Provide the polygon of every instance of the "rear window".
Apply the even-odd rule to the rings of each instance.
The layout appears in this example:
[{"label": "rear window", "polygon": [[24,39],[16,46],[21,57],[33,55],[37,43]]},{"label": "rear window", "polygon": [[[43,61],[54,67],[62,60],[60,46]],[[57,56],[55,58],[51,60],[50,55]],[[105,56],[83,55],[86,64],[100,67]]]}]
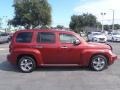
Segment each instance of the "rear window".
[{"label": "rear window", "polygon": [[37,41],[39,43],[55,43],[55,34],[51,32],[38,32]]},{"label": "rear window", "polygon": [[16,42],[23,43],[30,43],[32,39],[32,32],[22,32],[18,34],[16,38]]}]

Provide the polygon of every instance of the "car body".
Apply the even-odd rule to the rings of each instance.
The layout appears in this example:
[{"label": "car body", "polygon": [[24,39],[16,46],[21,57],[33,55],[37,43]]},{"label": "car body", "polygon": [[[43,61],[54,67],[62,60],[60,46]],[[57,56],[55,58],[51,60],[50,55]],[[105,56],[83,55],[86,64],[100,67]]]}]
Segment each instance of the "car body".
[{"label": "car body", "polygon": [[97,42],[106,42],[107,40],[107,39],[106,35],[100,32],[91,32],[88,36],[88,41]]},{"label": "car body", "polygon": [[10,37],[8,33],[2,32],[0,34],[0,43],[5,43],[10,41]]},{"label": "car body", "polygon": [[116,55],[112,53],[112,48],[108,45],[106,44],[87,42],[78,34],[75,33],[71,31],[55,30],[37,30],[33,29],[35,30],[23,30],[15,32],[11,41],[11,43],[9,47],[9,51],[10,53],[7,57],[8,61],[13,64],[17,65],[20,69],[21,71],[26,72],[32,72],[36,67],[45,66],[68,66],[89,66],[93,68],[91,69],[98,71],[102,70],[109,65],[111,65],[117,58],[117,56]]},{"label": "car body", "polygon": [[116,42],[120,41],[120,33],[118,32],[111,32],[113,33],[109,33],[107,37],[108,39],[108,41],[114,41],[112,42],[116,41]]}]

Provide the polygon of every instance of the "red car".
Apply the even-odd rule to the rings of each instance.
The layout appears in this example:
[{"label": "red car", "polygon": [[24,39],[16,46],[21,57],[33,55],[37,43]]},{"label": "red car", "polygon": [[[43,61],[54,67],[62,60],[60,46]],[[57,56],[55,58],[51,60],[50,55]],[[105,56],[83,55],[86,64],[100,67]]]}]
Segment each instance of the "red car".
[{"label": "red car", "polygon": [[74,66],[90,66],[93,70],[100,71],[106,68],[107,66],[112,64],[117,58],[117,57],[112,51],[112,47],[106,44],[94,43],[89,43],[87,42],[81,37],[77,34],[71,31],[55,30],[20,30],[22,31],[17,31],[13,36],[11,43],[9,47],[9,51],[10,53],[7,58],[8,58],[8,61],[18,66],[22,72],[32,72],[36,67],[41,66]]}]

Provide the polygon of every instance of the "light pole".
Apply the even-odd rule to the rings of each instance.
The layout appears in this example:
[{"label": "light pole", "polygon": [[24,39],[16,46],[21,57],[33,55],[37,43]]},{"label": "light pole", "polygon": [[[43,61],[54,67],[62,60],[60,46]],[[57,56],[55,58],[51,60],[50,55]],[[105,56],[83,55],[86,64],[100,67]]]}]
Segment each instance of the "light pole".
[{"label": "light pole", "polygon": [[114,10],[111,11],[113,11],[113,15],[112,26],[112,30],[114,30]]},{"label": "light pole", "polygon": [[114,30],[114,13],[115,13],[114,9],[109,9],[112,10],[112,30]]},{"label": "light pole", "polygon": [[102,17],[102,33],[104,30],[104,24],[103,26],[104,15],[105,15],[107,14],[103,12],[101,13]]}]

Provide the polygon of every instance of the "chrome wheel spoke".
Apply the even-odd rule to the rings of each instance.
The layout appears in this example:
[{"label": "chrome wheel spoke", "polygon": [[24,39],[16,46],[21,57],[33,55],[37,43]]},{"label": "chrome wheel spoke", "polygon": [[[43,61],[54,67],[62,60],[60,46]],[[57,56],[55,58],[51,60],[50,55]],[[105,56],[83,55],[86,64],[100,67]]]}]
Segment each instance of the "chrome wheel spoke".
[{"label": "chrome wheel spoke", "polygon": [[29,71],[32,67],[29,66],[26,67]]},{"label": "chrome wheel spoke", "polygon": [[101,64],[104,65],[106,63],[103,61],[101,61]]},{"label": "chrome wheel spoke", "polygon": [[101,59],[99,57],[97,58],[98,62],[101,62]]},{"label": "chrome wheel spoke", "polygon": [[28,64],[28,66],[34,65],[32,64],[34,63],[30,62],[26,64]]},{"label": "chrome wheel spoke", "polygon": [[94,62],[93,60],[93,64],[96,65],[99,63],[95,61]]}]

